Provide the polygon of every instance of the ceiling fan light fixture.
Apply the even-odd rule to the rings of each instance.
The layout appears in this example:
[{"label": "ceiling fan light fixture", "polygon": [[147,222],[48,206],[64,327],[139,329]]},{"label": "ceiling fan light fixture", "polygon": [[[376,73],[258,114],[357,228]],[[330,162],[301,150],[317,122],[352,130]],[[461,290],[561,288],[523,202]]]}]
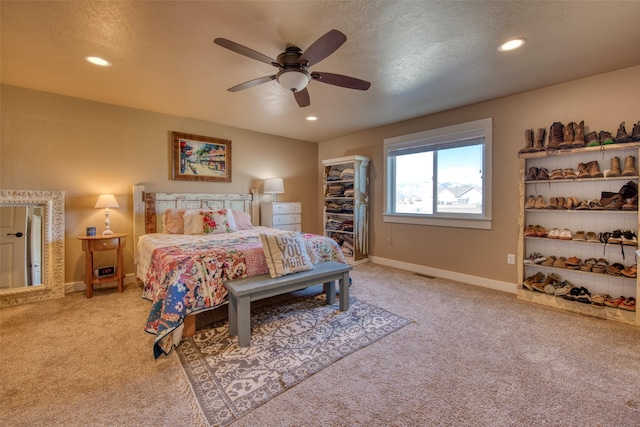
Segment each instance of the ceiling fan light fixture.
[{"label": "ceiling fan light fixture", "polygon": [[303,90],[308,84],[310,80],[309,74],[305,72],[298,69],[283,69],[278,73],[276,78],[279,84],[286,89],[291,91],[296,92]]},{"label": "ceiling fan light fixture", "polygon": [[503,43],[498,49],[499,51],[504,52],[512,51],[521,47],[525,44],[526,40],[525,38],[516,38]]}]

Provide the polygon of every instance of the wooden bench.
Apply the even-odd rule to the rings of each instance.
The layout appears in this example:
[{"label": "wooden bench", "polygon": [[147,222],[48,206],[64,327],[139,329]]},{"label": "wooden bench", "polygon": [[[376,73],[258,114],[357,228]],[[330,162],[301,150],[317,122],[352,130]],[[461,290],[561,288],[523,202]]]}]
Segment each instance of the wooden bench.
[{"label": "wooden bench", "polygon": [[229,293],[228,313],[229,321],[229,333],[233,336],[237,335],[240,348],[250,346],[250,302],[298,290],[317,284],[323,283],[328,305],[335,304],[336,292],[335,281],[339,280],[339,307],[342,312],[349,309],[349,272],[353,268],[349,265],[332,261],[315,264],[313,270],[296,273],[275,278],[271,278],[268,274],[227,281],[224,283]]}]

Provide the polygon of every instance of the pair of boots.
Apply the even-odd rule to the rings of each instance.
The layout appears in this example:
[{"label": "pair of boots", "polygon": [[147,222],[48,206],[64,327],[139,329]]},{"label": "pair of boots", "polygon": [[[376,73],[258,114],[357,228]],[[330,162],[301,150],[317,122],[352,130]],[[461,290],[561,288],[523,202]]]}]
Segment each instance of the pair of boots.
[{"label": "pair of boots", "polygon": [[601,172],[598,161],[592,161],[588,163],[579,163],[578,168],[578,178],[601,178],[605,175]]},{"label": "pair of boots", "polygon": [[627,133],[625,126],[625,122],[622,122],[619,127],[617,134],[615,138],[615,143],[623,143],[636,142],[640,141],[640,121],[633,126],[632,134]]},{"label": "pair of boots", "polygon": [[549,140],[545,150],[549,150],[568,149],[585,147],[586,146],[584,131],[584,120],[579,123],[572,122],[565,126],[560,122],[554,122],[551,126],[549,132]]},{"label": "pair of boots", "polygon": [[627,156],[625,159],[624,169],[621,171],[620,163],[620,159],[617,157],[613,157],[611,160],[611,169],[607,172],[606,177],[634,176],[638,176],[638,172],[635,166],[635,156]]},{"label": "pair of boots", "polygon": [[519,154],[527,153],[538,152],[543,150],[543,145],[545,137],[546,130],[543,128],[539,128],[535,134],[534,138],[534,129],[525,129],[525,147],[519,150]]}]

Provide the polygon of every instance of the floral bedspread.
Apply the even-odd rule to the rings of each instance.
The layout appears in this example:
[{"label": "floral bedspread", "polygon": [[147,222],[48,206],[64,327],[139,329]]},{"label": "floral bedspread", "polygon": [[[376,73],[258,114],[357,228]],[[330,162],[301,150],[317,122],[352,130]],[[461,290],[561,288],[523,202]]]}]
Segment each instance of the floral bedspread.
[{"label": "floral bedspread", "polygon": [[[227,291],[223,284],[223,280],[230,280],[269,272],[258,231],[254,235],[230,233],[228,239],[209,242],[201,241],[157,248],[153,251],[144,282],[143,298],[152,301],[152,307],[144,330],[155,335],[154,354],[156,358],[163,354],[168,354],[173,346],[173,331],[183,323],[185,317],[196,312],[216,307],[227,301]],[[332,260],[346,262],[337,243],[332,239],[318,235],[302,233],[313,264]]]}]

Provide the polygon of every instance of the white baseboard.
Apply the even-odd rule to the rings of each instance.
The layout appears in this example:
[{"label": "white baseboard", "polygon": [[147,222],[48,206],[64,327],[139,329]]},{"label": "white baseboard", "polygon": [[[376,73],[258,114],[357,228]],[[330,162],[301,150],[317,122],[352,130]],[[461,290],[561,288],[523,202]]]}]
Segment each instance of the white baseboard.
[{"label": "white baseboard", "polygon": [[[65,293],[80,292],[86,292],[87,287],[83,280],[82,281],[74,282],[65,283]],[[99,285],[94,285],[94,290],[115,287],[117,287],[117,281],[113,281],[105,284]],[[131,273],[125,276],[124,281],[125,285],[136,282],[135,274]]]},{"label": "white baseboard", "polygon": [[388,266],[425,275],[453,280],[469,284],[505,292],[516,294],[517,290],[517,284],[499,281],[470,275],[413,264],[374,256],[368,257],[372,263]]}]

